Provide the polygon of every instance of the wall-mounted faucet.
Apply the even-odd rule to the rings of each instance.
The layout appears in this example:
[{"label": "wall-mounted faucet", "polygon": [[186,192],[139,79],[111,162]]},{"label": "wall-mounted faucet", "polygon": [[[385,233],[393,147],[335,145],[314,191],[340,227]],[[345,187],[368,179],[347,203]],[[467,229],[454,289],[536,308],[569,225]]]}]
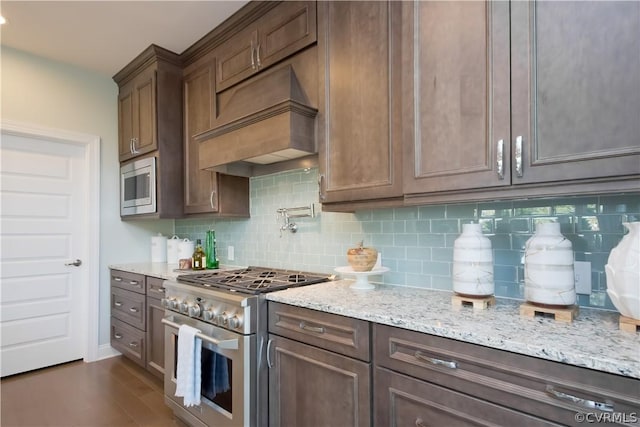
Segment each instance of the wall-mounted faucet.
[{"label": "wall-mounted faucet", "polygon": [[[295,222],[290,221],[290,218],[315,217],[315,208],[313,203],[308,206],[289,208],[281,208],[277,209],[277,220],[282,219],[283,223],[280,228],[280,237],[282,237],[282,231],[288,230],[292,233],[296,233],[298,228]],[[302,212],[307,211],[303,213],[291,214],[288,212]]]}]

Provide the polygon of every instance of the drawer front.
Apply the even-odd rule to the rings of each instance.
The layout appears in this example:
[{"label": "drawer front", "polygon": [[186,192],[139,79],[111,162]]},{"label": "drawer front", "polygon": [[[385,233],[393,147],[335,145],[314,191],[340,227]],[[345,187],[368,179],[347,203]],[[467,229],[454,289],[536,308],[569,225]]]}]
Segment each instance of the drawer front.
[{"label": "drawer front", "polygon": [[116,270],[111,270],[111,277],[110,281],[112,287],[116,287],[143,294],[145,293],[145,276],[140,274],[127,272]]},{"label": "drawer front", "polygon": [[418,427],[435,426],[518,426],[522,427],[531,426],[556,426],[560,425],[539,418],[500,406],[426,382],[422,381],[381,368],[376,368],[374,374],[374,389],[377,390],[374,404],[375,412],[374,416],[375,426],[386,427],[397,427],[414,426]]},{"label": "drawer front", "polygon": [[119,351],[125,356],[134,361],[138,364],[143,367],[145,366],[145,345],[144,332],[130,326],[114,317],[111,317],[111,337],[110,339],[112,347]]},{"label": "drawer front", "polygon": [[146,279],[146,295],[153,298],[160,299],[164,298],[165,292],[163,285],[165,279],[147,276],[146,275],[145,281]]},{"label": "drawer front", "polygon": [[128,291],[118,288],[111,288],[111,315],[128,324],[143,331],[145,330],[146,318],[146,312],[145,296],[137,293]]},{"label": "drawer front", "polygon": [[575,420],[577,412],[602,413],[593,407],[605,408],[617,413],[640,414],[640,381],[630,378],[498,350],[454,340],[382,325],[374,325],[374,360],[377,365],[496,403],[508,402],[509,407],[531,414],[545,414],[545,418],[567,425],[581,425]]},{"label": "drawer front", "polygon": [[269,331],[274,334],[286,337],[368,362],[371,360],[369,345],[370,341],[369,323],[365,321],[279,303],[269,302]]}]

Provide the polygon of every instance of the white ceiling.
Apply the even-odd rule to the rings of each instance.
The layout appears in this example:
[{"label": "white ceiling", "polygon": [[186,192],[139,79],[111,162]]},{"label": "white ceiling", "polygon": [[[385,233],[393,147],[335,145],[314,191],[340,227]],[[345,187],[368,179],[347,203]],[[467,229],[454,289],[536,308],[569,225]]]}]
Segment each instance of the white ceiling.
[{"label": "white ceiling", "polygon": [[0,12],[9,22],[0,27],[0,41],[2,45],[25,51],[43,57],[95,71],[111,77],[151,44],[155,44],[179,54],[197,41],[247,3],[247,0],[205,1],[121,1],[117,0],[103,1],[19,1],[1,0]]}]

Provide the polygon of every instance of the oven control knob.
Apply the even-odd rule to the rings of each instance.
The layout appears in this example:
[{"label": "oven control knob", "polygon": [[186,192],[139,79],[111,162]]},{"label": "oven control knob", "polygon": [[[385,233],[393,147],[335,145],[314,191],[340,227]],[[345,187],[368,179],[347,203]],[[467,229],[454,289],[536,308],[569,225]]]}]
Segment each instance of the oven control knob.
[{"label": "oven control knob", "polygon": [[187,303],[185,302],[183,302],[179,304],[179,311],[184,314],[187,314],[188,312],[189,307]]},{"label": "oven control knob", "polygon": [[236,316],[234,315],[228,319],[228,324],[229,328],[234,329],[236,329],[240,327],[242,323],[240,319]]},{"label": "oven control knob", "polygon": [[225,311],[222,313],[216,316],[216,322],[217,324],[222,326],[227,324],[228,317]]},{"label": "oven control knob", "polygon": [[191,317],[196,317],[200,316],[201,311],[200,306],[199,307],[196,303],[195,305],[189,306],[188,311],[188,315]]},{"label": "oven control knob", "polygon": [[170,308],[174,310],[177,310],[179,305],[178,301],[175,299],[171,299],[170,302]]},{"label": "oven control knob", "polygon": [[162,298],[161,301],[162,308],[163,307],[168,309],[169,307],[170,309],[170,300],[166,298]]},{"label": "oven control knob", "polygon": [[204,321],[210,322],[213,321],[215,315],[213,311],[209,310],[205,310],[202,313]]}]

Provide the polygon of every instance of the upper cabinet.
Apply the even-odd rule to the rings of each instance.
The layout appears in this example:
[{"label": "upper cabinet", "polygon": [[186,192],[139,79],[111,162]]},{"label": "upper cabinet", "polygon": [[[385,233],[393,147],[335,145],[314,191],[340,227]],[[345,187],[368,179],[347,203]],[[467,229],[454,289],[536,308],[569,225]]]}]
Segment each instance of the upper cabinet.
[{"label": "upper cabinet", "polygon": [[402,200],[402,122],[401,75],[402,59],[401,30],[403,28],[401,2],[349,1],[318,2],[319,92],[318,143],[319,159],[320,199],[325,210],[336,209],[331,204],[367,200]]},{"label": "upper cabinet", "polygon": [[210,54],[198,61],[185,67],[183,83],[184,101],[184,164],[185,170],[184,193],[184,213],[188,215],[197,214],[223,214],[227,216],[249,216],[249,178],[223,175],[207,170],[199,169],[199,144],[193,136],[211,128],[216,113],[215,90],[215,57]]},{"label": "upper cabinet", "polygon": [[178,56],[174,53],[154,45],[153,44],[122,70],[114,76],[114,80],[119,86],[118,107],[119,129],[119,159],[123,161],[154,151],[162,147],[179,145],[181,140],[181,64]]},{"label": "upper cabinet", "polygon": [[406,125],[404,191],[410,203],[502,196],[535,196],[638,188],[637,181],[640,167],[640,2],[423,2],[405,3],[404,21],[407,25],[404,38],[406,68],[403,81],[405,114],[403,120]]},{"label": "upper cabinet", "polygon": [[316,41],[316,7],[315,2],[288,2],[282,2],[219,46],[214,52],[217,59],[216,91],[221,91],[234,85],[300,50]]}]

